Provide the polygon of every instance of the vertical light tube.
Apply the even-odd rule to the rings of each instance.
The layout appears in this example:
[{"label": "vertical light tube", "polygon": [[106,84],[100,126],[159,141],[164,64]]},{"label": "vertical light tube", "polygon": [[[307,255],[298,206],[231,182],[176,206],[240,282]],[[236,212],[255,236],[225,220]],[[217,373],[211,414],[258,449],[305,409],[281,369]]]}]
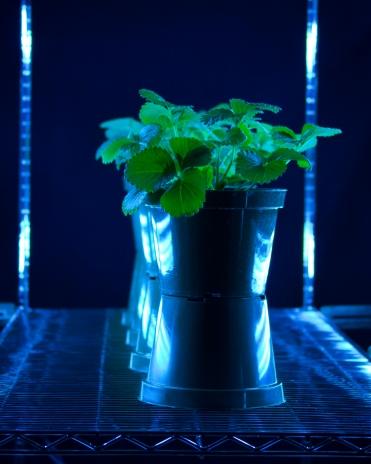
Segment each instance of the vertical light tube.
[{"label": "vertical light tube", "polygon": [[32,79],[32,34],[31,11],[31,0],[21,0],[21,24],[20,35],[21,57],[20,80],[20,101],[19,132],[19,182],[18,203],[19,225],[18,256],[18,300],[19,306],[28,309],[29,307],[29,278],[31,222],[30,223],[31,202],[31,101]]},{"label": "vertical light tube", "polygon": [[[303,240],[303,304],[304,308],[312,308],[314,304],[315,253],[315,236],[316,214],[316,149],[311,149],[306,153],[312,165],[312,169],[305,172],[304,187],[304,217]],[[318,86],[317,63],[318,33],[318,0],[307,0],[307,20],[306,43],[306,85],[305,118],[307,123],[317,123],[317,102]]]}]

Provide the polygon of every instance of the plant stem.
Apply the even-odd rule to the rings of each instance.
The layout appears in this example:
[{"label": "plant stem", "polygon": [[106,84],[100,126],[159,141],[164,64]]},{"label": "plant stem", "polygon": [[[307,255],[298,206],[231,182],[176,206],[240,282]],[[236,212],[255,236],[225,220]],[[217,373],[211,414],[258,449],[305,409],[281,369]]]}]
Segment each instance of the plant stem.
[{"label": "plant stem", "polygon": [[227,168],[222,177],[220,183],[222,183],[225,179],[233,164],[236,152],[236,147],[233,147],[232,150],[232,156],[231,160],[228,165]]},{"label": "plant stem", "polygon": [[175,153],[173,153],[170,149],[170,154],[175,166],[176,172],[178,177],[181,178],[182,178],[183,174],[183,172],[180,164],[177,158]]},{"label": "plant stem", "polygon": [[[182,178],[182,170],[179,162],[177,158],[175,152],[174,154],[170,148],[170,150],[171,156],[175,166],[177,175],[180,178]],[[173,123],[172,128],[174,133],[174,137],[178,137],[178,133],[176,125],[176,123]]]}]

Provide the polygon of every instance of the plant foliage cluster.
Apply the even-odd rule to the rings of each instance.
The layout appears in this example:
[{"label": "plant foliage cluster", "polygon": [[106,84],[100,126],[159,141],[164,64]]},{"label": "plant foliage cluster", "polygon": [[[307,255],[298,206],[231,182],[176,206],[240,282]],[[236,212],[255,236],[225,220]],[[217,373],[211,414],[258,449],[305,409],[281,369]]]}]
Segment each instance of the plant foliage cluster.
[{"label": "plant foliage cluster", "polygon": [[191,106],[175,105],[151,90],[142,89],[138,93],[146,100],[139,110],[139,120],[128,118],[111,120],[101,124],[107,139],[98,149],[96,157],[104,163],[115,163],[118,169],[124,169],[126,179],[131,186],[123,200],[123,213],[132,214],[146,201],[158,202],[173,217],[188,216],[197,213],[204,203],[207,190],[239,189],[246,190],[273,181],[286,172],[289,162],[295,162],[299,168],[310,169],[310,163],[304,152],[316,145],[318,137],[327,137],[342,133],[339,129],[328,128],[306,123],[299,134],[285,126],[268,124],[262,120],[264,113],[278,113],[282,108],[264,103],[251,103],[241,99],[230,99],[228,103],[222,103],[206,111],[197,111]]}]

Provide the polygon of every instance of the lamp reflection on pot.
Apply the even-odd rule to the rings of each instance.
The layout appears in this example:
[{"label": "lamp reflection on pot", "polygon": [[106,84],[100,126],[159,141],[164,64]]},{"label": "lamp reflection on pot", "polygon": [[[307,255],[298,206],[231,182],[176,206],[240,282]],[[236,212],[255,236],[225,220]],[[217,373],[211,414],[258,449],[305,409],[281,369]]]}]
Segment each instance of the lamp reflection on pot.
[{"label": "lamp reflection on pot", "polygon": [[169,330],[162,315],[162,299],[160,305],[158,315],[157,324],[155,337],[156,341],[157,349],[157,361],[155,367],[156,371],[155,374],[160,376],[167,371],[170,360],[170,339]]},{"label": "lamp reflection on pot", "polygon": [[269,369],[270,365],[271,355],[271,349],[270,338],[271,340],[270,327],[268,313],[268,307],[265,299],[260,319],[257,323],[255,330],[255,340],[257,348],[258,374],[259,380],[262,380]]},{"label": "lamp reflection on pot", "polygon": [[131,324],[126,333],[126,338],[125,343],[130,346],[135,346],[137,342],[138,336],[140,329],[141,320],[144,309],[146,303],[148,288],[147,280],[146,276],[142,276],[140,284],[139,297],[136,301],[136,306],[133,310],[133,313],[131,319]]},{"label": "lamp reflection on pot", "polygon": [[148,279],[145,281],[147,287],[145,299],[143,303],[143,309],[141,319],[140,329],[137,334],[136,348],[134,352],[131,353],[129,367],[130,369],[138,372],[147,373],[151,357],[158,312],[161,302],[161,297],[158,279]]},{"label": "lamp reflection on pot", "polygon": [[[148,214],[148,207],[142,206],[132,217],[132,222],[136,252],[135,266],[132,281],[128,310],[123,313],[122,322],[128,329],[126,335],[126,344],[133,347],[137,346],[138,342],[138,337],[140,337],[142,332],[141,324],[146,322],[142,320],[146,306],[146,299],[150,297],[153,305],[154,297],[146,294],[153,292],[152,287],[159,284],[149,283],[150,280],[156,280],[158,276],[158,269],[156,261],[155,252],[152,229]],[[156,313],[158,308],[157,303]]]},{"label": "lamp reflection on pot", "polygon": [[146,262],[142,242],[142,230],[139,211],[131,216],[131,222],[135,248],[134,268],[132,274],[128,305],[127,309],[122,312],[121,324],[125,327],[130,328],[136,320],[142,285],[142,282],[146,272]]},{"label": "lamp reflection on pot", "polygon": [[144,258],[147,264],[151,264],[153,262],[154,258],[152,255],[152,253],[149,234],[148,231],[149,223],[148,219],[147,212],[146,210],[142,210],[140,211],[139,212],[139,218],[141,229],[141,236],[142,246]]},{"label": "lamp reflection on pot", "polygon": [[271,259],[272,247],[274,236],[274,232],[267,237],[266,237],[261,233],[257,232],[257,239],[254,256],[253,262],[252,283],[251,282],[252,293],[258,295],[264,295],[265,293],[266,285],[270,263]]},{"label": "lamp reflection on pot", "polygon": [[163,276],[172,270],[174,266],[173,245],[173,240],[171,230],[169,226],[170,222],[170,217],[168,214],[164,214],[162,219],[156,222],[152,216],[152,225],[154,232],[153,241],[154,239],[154,246],[159,267],[159,270]]}]

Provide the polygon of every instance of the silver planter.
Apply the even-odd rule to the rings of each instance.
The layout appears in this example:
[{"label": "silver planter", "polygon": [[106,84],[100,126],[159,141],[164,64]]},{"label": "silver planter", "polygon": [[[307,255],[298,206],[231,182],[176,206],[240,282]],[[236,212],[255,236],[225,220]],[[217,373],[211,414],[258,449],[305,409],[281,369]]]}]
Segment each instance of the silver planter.
[{"label": "silver planter", "polygon": [[159,283],[158,278],[151,278],[146,280],[147,289],[146,289],[139,329],[137,337],[135,351],[131,353],[129,366],[132,370],[143,373],[147,373],[149,367],[154,339],[158,312],[160,306],[161,298]]},{"label": "silver planter", "polygon": [[127,328],[125,344],[135,348],[140,332],[141,320],[143,313],[149,285],[149,280],[158,278],[158,271],[153,242],[152,231],[148,216],[148,208],[143,205],[132,217],[132,222],[136,254],[130,292],[128,310],[123,313],[121,321]]},{"label": "silver planter", "polygon": [[196,216],[176,219],[169,217],[161,208],[154,206],[150,207],[161,286],[162,304],[158,317],[156,332],[148,375],[141,388],[140,399],[145,402],[164,406],[190,408],[241,409],[282,404],[284,400],[282,385],[277,382],[265,291],[278,209],[283,207],[286,190],[275,189],[256,189],[248,192],[209,192],[203,209]]},{"label": "silver planter", "polygon": [[138,305],[138,301],[143,278],[145,274],[145,265],[144,261],[139,253],[136,253],[134,260],[134,265],[132,274],[130,290],[129,297],[128,307],[123,311],[121,319],[121,323],[125,328],[129,328],[133,325],[133,320],[137,312]]}]

